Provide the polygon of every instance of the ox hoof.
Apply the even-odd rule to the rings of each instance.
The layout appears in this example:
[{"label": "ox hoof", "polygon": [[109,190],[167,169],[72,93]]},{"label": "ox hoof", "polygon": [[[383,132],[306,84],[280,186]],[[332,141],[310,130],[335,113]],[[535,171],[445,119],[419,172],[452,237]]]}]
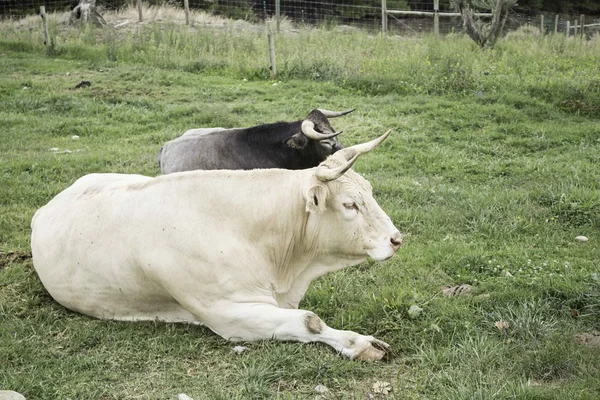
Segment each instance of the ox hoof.
[{"label": "ox hoof", "polygon": [[385,357],[389,356],[391,352],[391,346],[385,342],[374,338],[370,337],[367,343],[365,348],[359,351],[353,359],[364,361],[375,361],[380,360]]}]

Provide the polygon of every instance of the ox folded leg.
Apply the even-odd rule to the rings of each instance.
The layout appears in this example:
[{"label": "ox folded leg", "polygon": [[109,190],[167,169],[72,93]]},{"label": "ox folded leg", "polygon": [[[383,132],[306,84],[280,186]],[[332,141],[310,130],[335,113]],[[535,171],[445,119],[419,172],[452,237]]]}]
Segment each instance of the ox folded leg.
[{"label": "ox folded leg", "polygon": [[390,349],[390,345],[371,336],[364,336],[351,331],[337,330],[329,327],[315,314],[309,311],[294,309],[283,309],[270,304],[252,303],[239,304],[235,303],[218,307],[221,311],[206,323],[215,332],[226,339],[234,341],[247,341],[269,339],[306,342],[322,342],[331,346],[339,352],[351,359],[368,360],[380,360]]}]

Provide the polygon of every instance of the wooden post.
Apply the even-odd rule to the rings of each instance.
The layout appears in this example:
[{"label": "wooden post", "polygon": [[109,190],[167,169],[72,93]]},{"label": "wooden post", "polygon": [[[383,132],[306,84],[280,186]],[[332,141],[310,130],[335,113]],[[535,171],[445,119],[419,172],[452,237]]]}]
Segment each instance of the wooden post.
[{"label": "wooden post", "polygon": [[188,25],[190,24],[189,13],[190,13],[189,6],[189,0],[184,0],[184,7],[186,19],[186,25]]},{"label": "wooden post", "polygon": [[143,22],[142,4],[142,2],[141,0],[137,0],[137,6],[138,10],[139,22]]},{"label": "wooden post", "polygon": [[279,33],[280,33],[280,0],[276,0],[275,3],[275,8],[276,26],[276,32]]},{"label": "wooden post", "polygon": [[47,15],[45,10],[45,6],[40,6],[40,14],[43,21],[44,39],[44,43],[46,46],[50,46],[49,37],[48,26],[48,22]]},{"label": "wooden post", "polygon": [[434,0],[434,33],[435,35],[439,35],[439,0]]},{"label": "wooden post", "polygon": [[567,20],[566,23],[566,37],[569,38],[570,32],[570,20]]},{"label": "wooden post", "polygon": [[544,16],[542,13],[540,16],[540,29],[541,35],[544,35]]},{"label": "wooden post", "polygon": [[580,17],[580,28],[581,38],[584,39],[585,39],[584,26],[584,22],[585,18],[584,14],[581,14]]},{"label": "wooden post", "polygon": [[381,8],[382,12],[382,33],[386,34],[388,30],[387,8],[387,2],[386,0],[382,0],[382,4]]},{"label": "wooden post", "polygon": [[266,21],[267,28],[268,44],[269,48],[270,64],[270,76],[271,80],[277,79],[276,78],[277,73],[276,69],[275,48],[274,41],[274,37],[271,26],[271,21]]},{"label": "wooden post", "polygon": [[575,19],[574,24],[574,37],[577,37],[578,29],[578,23],[577,19]]},{"label": "wooden post", "polygon": [[555,17],[554,28],[554,34],[557,34],[558,32],[559,15],[557,13]]}]

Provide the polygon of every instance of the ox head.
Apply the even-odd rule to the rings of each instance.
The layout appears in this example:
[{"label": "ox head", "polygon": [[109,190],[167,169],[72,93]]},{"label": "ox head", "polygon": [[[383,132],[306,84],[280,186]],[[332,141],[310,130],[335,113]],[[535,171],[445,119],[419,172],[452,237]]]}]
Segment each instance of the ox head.
[{"label": "ox head", "polygon": [[324,160],[330,155],[343,148],[336,136],[343,132],[335,132],[327,118],[333,118],[345,115],[355,110],[354,109],[343,111],[331,111],[323,109],[314,109],[309,114],[301,123],[301,131],[286,139],[285,143],[288,147],[315,154],[320,161]]},{"label": "ox head", "polygon": [[327,248],[340,257],[351,259],[363,259],[368,256],[375,260],[384,260],[393,256],[403,242],[401,234],[373,197],[371,184],[350,168],[359,156],[372,150],[387,138],[392,130],[388,130],[384,135],[372,141],[343,149],[328,158],[315,169],[305,194],[306,211],[318,215],[320,236],[319,240],[327,241]]}]

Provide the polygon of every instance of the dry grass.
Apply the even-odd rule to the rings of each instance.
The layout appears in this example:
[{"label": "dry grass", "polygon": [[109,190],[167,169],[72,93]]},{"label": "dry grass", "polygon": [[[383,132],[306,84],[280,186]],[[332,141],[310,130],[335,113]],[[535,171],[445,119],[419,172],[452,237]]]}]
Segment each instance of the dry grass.
[{"label": "dry grass", "polygon": [[[190,23],[192,27],[203,27],[217,29],[232,29],[240,31],[254,30],[259,31],[264,28],[262,24],[258,25],[242,20],[233,20],[202,11],[190,10]],[[183,26],[186,22],[185,9],[168,5],[151,6],[143,5],[142,12],[144,21],[140,24],[159,23],[167,22]],[[109,26],[116,27],[135,25],[139,25],[138,18],[138,9],[134,5],[123,9],[115,11],[109,10],[102,11],[101,14]],[[32,15],[21,19],[0,21],[0,29],[27,30],[31,31],[40,28],[41,20],[38,15]],[[55,21],[58,26],[66,26],[69,22],[70,12],[58,12],[49,14],[50,20]],[[280,22],[281,31],[290,31],[294,29],[290,19],[283,17]]]}]

